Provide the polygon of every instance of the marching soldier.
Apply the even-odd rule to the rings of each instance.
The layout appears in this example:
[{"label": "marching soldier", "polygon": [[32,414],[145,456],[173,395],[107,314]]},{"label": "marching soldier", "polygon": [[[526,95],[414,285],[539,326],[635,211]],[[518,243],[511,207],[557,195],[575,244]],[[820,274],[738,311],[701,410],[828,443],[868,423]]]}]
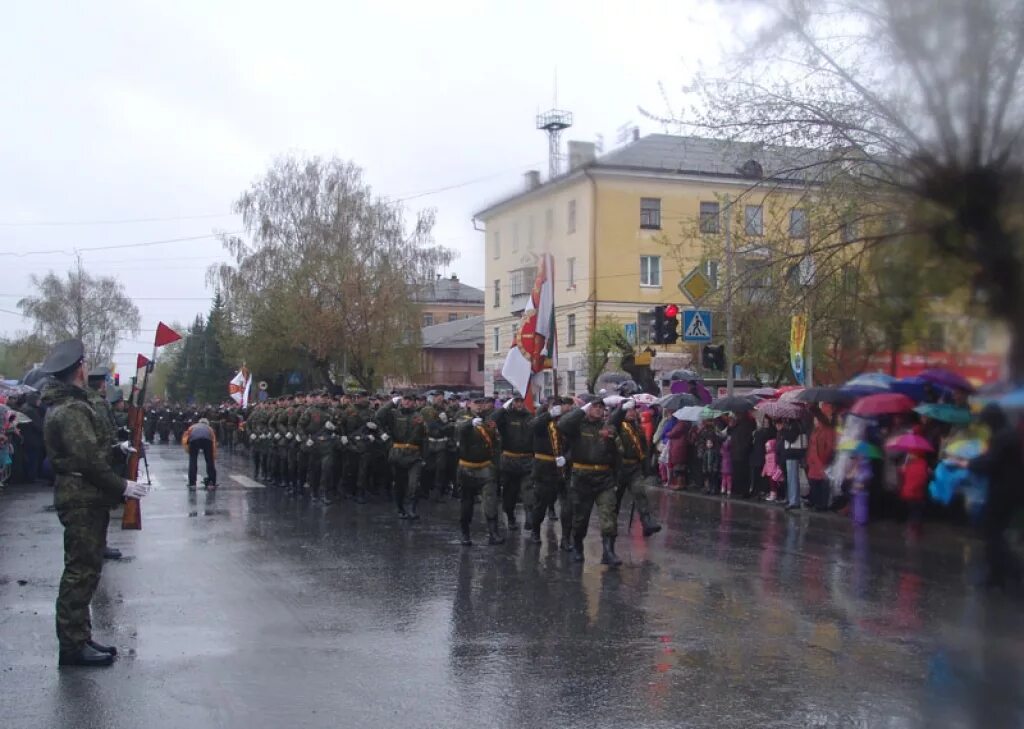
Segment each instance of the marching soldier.
[{"label": "marching soldier", "polygon": [[[314,500],[318,500],[323,490],[322,486],[324,479],[324,462],[332,446],[329,439],[334,427],[323,405],[323,400],[319,393],[313,393],[308,399],[308,404],[297,424],[298,431],[307,460],[306,481]],[[331,503],[329,495],[325,495],[325,503]]]},{"label": "marching soldier", "polygon": [[399,518],[413,520],[419,519],[416,509],[420,476],[423,464],[423,452],[426,430],[422,416],[415,410],[415,398],[409,393],[394,398],[378,411],[376,418],[382,429],[381,439],[391,440],[391,449],[388,459],[393,471],[394,495]]},{"label": "marching soldier", "polygon": [[532,541],[537,544],[541,543],[540,531],[545,515],[558,498],[562,498],[561,511],[561,549],[569,552],[572,548],[572,510],[568,503],[568,499],[560,495],[566,493],[564,484],[568,470],[564,437],[557,428],[558,419],[572,407],[572,399],[553,399],[547,410],[540,413],[530,421],[534,450],[533,478],[535,493],[535,502],[531,519],[532,529]]},{"label": "marching soldier", "polygon": [[509,531],[518,530],[516,518],[516,506],[521,493],[524,507],[524,529],[532,530],[532,512],[534,504],[534,490],[532,478],[534,457],[533,442],[533,433],[530,427],[531,415],[527,410],[522,395],[514,395],[499,409],[494,412],[492,419],[501,438],[501,456],[500,467],[503,507],[507,516]]},{"label": "marching soldier", "polygon": [[499,502],[495,466],[498,444],[498,433],[493,421],[483,419],[488,398],[479,398],[470,405],[471,417],[462,419],[457,427],[459,447],[459,472],[461,512],[460,525],[462,546],[472,546],[470,528],[477,495],[481,496],[483,509],[488,531],[488,545],[498,545],[506,541],[500,535],[498,528]]},{"label": "marching soldier", "polygon": [[423,474],[423,492],[426,497],[432,497],[435,502],[442,502],[445,485],[446,465],[450,427],[448,414],[444,406],[443,392],[431,391],[426,393],[427,403],[421,410],[427,430],[427,439],[425,449],[425,460]]},{"label": "marching soldier", "polygon": [[661,526],[655,522],[650,512],[647,494],[644,483],[649,465],[649,449],[646,438],[639,425],[635,400],[627,399],[614,411],[609,419],[609,424],[617,429],[621,446],[622,466],[618,473],[618,483],[616,491],[616,513],[619,512],[624,494],[628,490],[633,497],[634,503],[639,514],[644,536],[649,537],[661,530]]},{"label": "marching soldier", "polygon": [[376,447],[379,441],[376,434],[369,432],[366,426],[375,419],[367,392],[363,390],[357,390],[352,393],[354,401],[344,412],[341,425],[344,433],[341,439],[342,444],[346,450],[345,461],[345,481],[352,484],[353,495],[356,503],[365,503],[371,483],[375,492],[379,486],[373,478],[373,471],[375,464],[370,460],[383,454],[383,449]]},{"label": "marching soldier", "polygon": [[573,507],[573,548],[575,562],[584,561],[583,541],[587,533],[591,513],[595,503],[598,507],[603,548],[602,563],[612,566],[622,565],[615,552],[615,541],[617,536],[616,485],[615,477],[620,457],[620,447],[615,429],[605,423],[606,406],[600,398],[594,397],[580,409],[559,418],[557,428],[566,438],[573,460],[570,496]]},{"label": "marching soldier", "polygon": [[84,348],[79,340],[68,340],[56,346],[46,359],[40,371],[54,376],[44,389],[43,398],[48,407],[44,425],[44,440],[55,475],[55,507],[64,530],[64,567],[56,603],[56,630],[60,648],[58,665],[101,666],[112,664],[117,649],[93,641],[91,631],[90,604],[100,578],[110,509],[121,503],[123,497],[142,498],[148,493],[148,486],[120,478],[110,467],[107,424],[89,403],[85,388]]}]

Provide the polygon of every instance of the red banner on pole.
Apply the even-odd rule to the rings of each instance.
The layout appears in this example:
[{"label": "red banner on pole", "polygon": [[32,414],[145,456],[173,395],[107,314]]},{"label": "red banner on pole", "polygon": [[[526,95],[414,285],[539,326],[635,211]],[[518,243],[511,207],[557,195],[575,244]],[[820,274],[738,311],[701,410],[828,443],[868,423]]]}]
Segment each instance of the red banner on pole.
[{"label": "red banner on pole", "polygon": [[156,332],[155,343],[154,342],[155,347],[160,347],[181,340],[182,336],[173,330],[162,322],[159,322]]},{"label": "red banner on pole", "polygon": [[136,369],[140,370],[147,366],[151,361],[143,355],[138,353],[137,360],[137,365]]}]

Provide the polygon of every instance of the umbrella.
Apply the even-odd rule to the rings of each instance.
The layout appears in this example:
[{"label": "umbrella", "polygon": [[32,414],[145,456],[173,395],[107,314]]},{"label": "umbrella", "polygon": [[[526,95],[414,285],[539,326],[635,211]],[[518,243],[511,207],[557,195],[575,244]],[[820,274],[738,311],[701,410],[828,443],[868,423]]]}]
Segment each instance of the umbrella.
[{"label": "umbrella", "polygon": [[774,419],[799,419],[804,414],[802,408],[797,404],[792,402],[770,401],[764,401],[757,404],[755,409],[765,415]]},{"label": "umbrella", "polygon": [[985,450],[985,446],[981,440],[970,438],[960,438],[949,442],[943,447],[943,456],[946,458],[954,458],[970,460],[982,454]]},{"label": "umbrella", "polygon": [[6,382],[0,382],[0,392],[8,396],[14,396],[28,394],[37,392],[36,388],[23,384],[9,384]]},{"label": "umbrella", "polygon": [[921,436],[914,433],[905,433],[889,439],[885,444],[886,450],[892,451],[913,452],[933,452],[934,448],[928,440]]},{"label": "umbrella", "polygon": [[716,410],[710,407],[706,406],[701,409],[700,416],[700,420],[704,420],[715,419],[727,413],[724,411]]},{"label": "umbrella", "polygon": [[737,413],[747,412],[753,409],[754,405],[752,398],[741,396],[726,396],[712,401],[710,405],[711,409],[724,412],[727,411]]},{"label": "umbrella", "polygon": [[1001,407],[1007,410],[1024,410],[1024,388],[1019,388],[996,399],[995,402]]},{"label": "umbrella", "polygon": [[968,424],[971,420],[971,414],[966,408],[962,408],[949,404],[944,404],[926,403],[914,408],[914,411],[921,415],[930,419],[953,424]]},{"label": "umbrella", "polygon": [[796,402],[799,395],[806,389],[802,387],[790,387],[784,391],[780,391],[779,400],[781,402]]},{"label": "umbrella", "polygon": [[880,372],[878,373],[868,373],[862,374],[852,379],[846,383],[846,387],[870,387],[886,391],[890,390],[895,378]]},{"label": "umbrella", "polygon": [[857,398],[840,389],[832,387],[812,387],[799,392],[794,398],[795,402],[816,403],[845,404],[851,403]]},{"label": "umbrella", "polygon": [[878,387],[861,385],[852,386],[845,385],[840,388],[840,392],[847,396],[852,400],[859,399],[871,395],[886,393],[888,389],[883,389]]},{"label": "umbrella", "polygon": [[972,394],[976,388],[963,376],[955,372],[940,368],[935,368],[926,370],[920,374],[920,378],[933,384],[952,389],[961,390]]},{"label": "umbrella", "polygon": [[703,406],[687,406],[677,410],[673,413],[673,417],[677,420],[691,422],[699,422],[702,418],[702,414],[705,409]]},{"label": "umbrella", "polygon": [[702,379],[700,375],[691,370],[683,369],[672,370],[669,376],[669,381],[699,381]]},{"label": "umbrella", "polygon": [[764,399],[775,399],[780,392],[775,388],[766,387],[768,388],[762,388],[756,389],[749,393],[751,396]]},{"label": "umbrella", "polygon": [[632,397],[637,404],[644,405],[655,405],[658,401],[655,396],[648,393],[640,393]]},{"label": "umbrella", "polygon": [[688,393],[677,393],[662,397],[658,402],[665,410],[676,410],[682,407],[689,406],[694,406],[701,405],[700,399]]},{"label": "umbrella", "polygon": [[43,372],[38,368],[33,368],[24,375],[22,379],[23,384],[34,387],[41,387],[44,381],[50,378],[49,374]]},{"label": "umbrella", "polygon": [[851,413],[856,415],[870,417],[882,415],[910,412],[917,404],[907,396],[896,393],[882,393],[880,394],[870,395],[859,400],[851,409]]},{"label": "umbrella", "polygon": [[891,391],[903,394],[919,402],[925,400],[928,388],[931,383],[920,377],[907,377],[893,382],[891,386]]},{"label": "umbrella", "polygon": [[862,440],[845,440],[839,444],[838,450],[857,454],[872,459],[880,460],[884,457],[882,451],[878,446]]}]

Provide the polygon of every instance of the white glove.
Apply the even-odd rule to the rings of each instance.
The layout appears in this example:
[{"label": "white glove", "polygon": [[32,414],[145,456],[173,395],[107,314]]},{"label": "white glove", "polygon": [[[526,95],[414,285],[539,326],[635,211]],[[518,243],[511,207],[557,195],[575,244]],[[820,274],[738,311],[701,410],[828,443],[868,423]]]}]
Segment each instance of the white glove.
[{"label": "white glove", "polygon": [[369,421],[366,423],[366,427],[370,430],[374,430],[373,431],[377,430],[378,426],[378,424],[374,421]]},{"label": "white glove", "polygon": [[625,410],[631,410],[636,408],[636,401],[633,399],[626,399],[622,404],[622,408]]},{"label": "white glove", "polygon": [[510,398],[502,405],[503,409],[507,410],[511,408],[514,401],[514,398]]},{"label": "white glove", "polygon": [[311,439],[307,439],[306,444],[304,444],[308,447],[312,447],[314,445],[314,441]]},{"label": "white glove", "polygon": [[615,407],[621,403],[626,399],[620,395],[608,395],[603,400],[604,404],[609,407]]},{"label": "white glove", "polygon": [[553,405],[549,410],[551,417],[555,418],[559,417],[562,413],[562,405]]},{"label": "white glove", "polygon": [[581,409],[584,413],[588,413],[593,404],[593,402],[588,403],[581,407]]},{"label": "white glove", "polygon": [[561,468],[565,466],[566,464],[566,460],[564,456],[558,456],[555,460],[556,466]]},{"label": "white glove", "polygon": [[480,417],[476,417],[472,419],[472,424],[474,427],[478,427],[482,425],[483,421]]},{"label": "white glove", "polygon": [[118,443],[115,447],[120,449],[122,453],[127,454],[138,452],[132,445],[131,441],[125,439],[125,441]]},{"label": "white glove", "polygon": [[438,418],[442,423],[446,423],[448,422],[448,418],[447,413],[443,412],[441,412],[438,417]]},{"label": "white glove", "polygon": [[370,442],[375,442],[376,439],[374,435],[368,435],[367,438]]},{"label": "white glove", "polygon": [[340,439],[340,440],[343,445],[347,445],[349,442],[348,436],[342,435]]},{"label": "white glove", "polygon": [[150,490],[150,486],[134,481],[126,480],[125,485],[124,496],[130,498],[140,499],[146,496]]},{"label": "white glove", "polygon": [[277,439],[281,439],[282,437],[282,436],[279,432],[275,434],[274,438]]},{"label": "white glove", "polygon": [[325,424],[324,428],[330,431],[334,431],[336,428],[332,421],[327,421]]},{"label": "white glove", "polygon": [[393,397],[391,401],[394,405],[398,405],[401,399],[400,395],[399,396]]},{"label": "white glove", "polygon": [[288,432],[285,437],[289,440],[293,439],[293,433],[289,432]]},{"label": "white glove", "polygon": [[382,441],[387,442],[390,438],[390,436],[386,433],[384,433],[380,436]]}]

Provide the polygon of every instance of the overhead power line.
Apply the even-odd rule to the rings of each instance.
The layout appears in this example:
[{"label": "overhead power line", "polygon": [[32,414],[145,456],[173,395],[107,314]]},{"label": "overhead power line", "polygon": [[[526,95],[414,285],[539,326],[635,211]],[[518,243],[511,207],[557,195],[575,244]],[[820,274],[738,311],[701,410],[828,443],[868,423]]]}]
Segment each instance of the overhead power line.
[{"label": "overhead power line", "polygon": [[235,213],[219,213],[211,214],[178,216],[96,220],[62,221],[0,221],[0,227],[52,227],[106,225],[114,225],[159,222],[167,222],[228,217],[236,215]]},{"label": "overhead power line", "polygon": [[173,238],[135,243],[111,245],[105,246],[75,247],[71,249],[53,249],[38,251],[12,252],[0,252],[2,256],[25,257],[34,255],[55,254],[72,255],[77,252],[100,251],[146,247],[181,242],[185,242],[219,237],[221,235],[238,235],[243,231],[231,231],[223,233],[212,233],[194,236]]}]

